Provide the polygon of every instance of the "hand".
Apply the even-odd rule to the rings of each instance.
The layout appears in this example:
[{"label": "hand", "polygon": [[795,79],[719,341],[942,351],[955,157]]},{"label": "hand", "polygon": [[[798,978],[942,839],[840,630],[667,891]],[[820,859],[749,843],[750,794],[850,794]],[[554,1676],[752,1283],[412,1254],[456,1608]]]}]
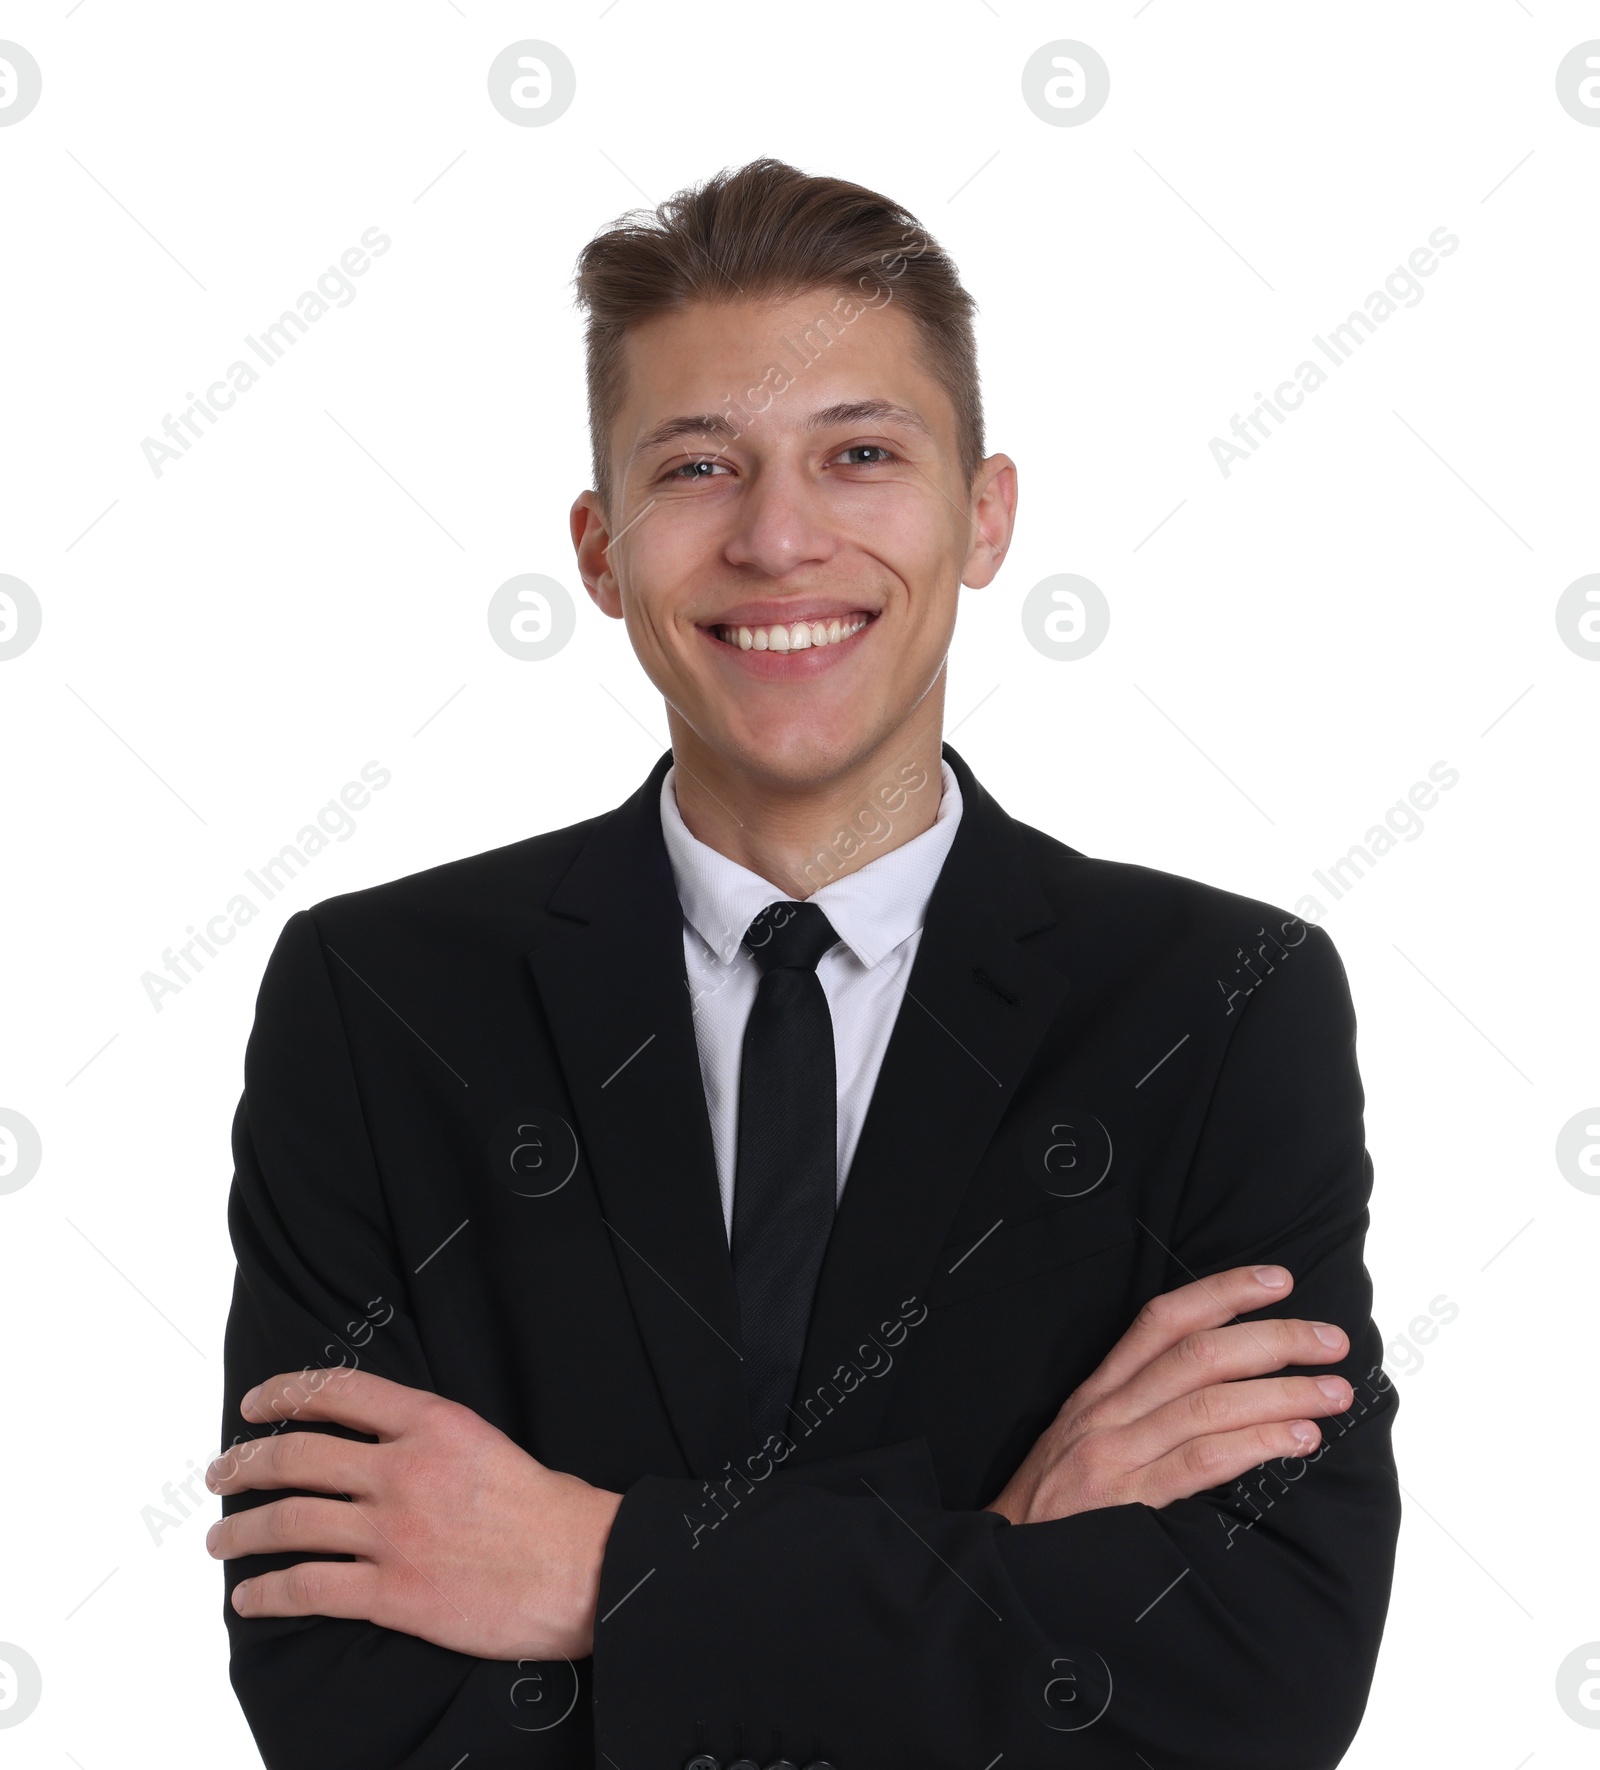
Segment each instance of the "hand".
[{"label": "hand", "polygon": [[222,1495],[253,1489],[313,1489],[336,1497],[290,1497],[233,1513],[211,1527],[206,1546],[216,1558],[297,1551],[354,1553],[356,1562],[307,1562],[242,1581],[232,1593],[241,1616],[322,1616],[364,1619],[469,1655],[498,1660],[580,1658],[591,1654],[601,1559],[621,1497],[545,1467],[469,1408],[356,1369],[276,1376],[248,1394],[240,1410],[246,1419],[337,1421],[381,1440],[369,1445],[326,1433],[286,1431],[237,1445],[209,1465],[206,1485]]},{"label": "hand", "polygon": [[1158,1508],[1233,1480],[1269,1458],[1309,1454],[1321,1440],[1314,1418],[1344,1412],[1354,1398],[1349,1382],[1335,1376],[1247,1380],[1286,1366],[1337,1362],[1348,1349],[1347,1336],[1333,1324],[1278,1319],[1224,1325],[1286,1296],[1294,1281],[1282,1266],[1233,1268],[1152,1298],[1094,1373],[1069,1398],[1002,1491],[988,1507],[1016,1524],[1042,1522],[1093,1509],[1138,1502]]}]

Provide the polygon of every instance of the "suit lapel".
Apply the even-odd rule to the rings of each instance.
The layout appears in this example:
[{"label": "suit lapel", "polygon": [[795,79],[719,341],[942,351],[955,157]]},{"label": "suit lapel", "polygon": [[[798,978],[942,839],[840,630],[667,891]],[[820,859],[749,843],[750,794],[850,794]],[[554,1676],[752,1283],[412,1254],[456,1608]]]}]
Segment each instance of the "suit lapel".
[{"label": "suit lapel", "polygon": [[[857,1350],[899,1316],[903,1303],[923,1296],[962,1194],[1069,986],[1066,978],[1020,946],[1020,936],[1054,925],[1055,918],[1013,824],[952,750],[944,749],[964,798],[960,826],[931,899],[916,958],[850,1170],[821,1273],[796,1398],[839,1393],[829,1380],[842,1363],[861,1364]],[[892,1377],[861,1382],[830,1415],[817,1408],[810,1437],[792,1420],[802,1462],[875,1445]]]},{"label": "suit lapel", "polygon": [[547,1015],[624,1284],[666,1407],[691,1470],[706,1478],[746,1447],[752,1431],[743,1389],[738,1311],[683,959],[682,915],[658,819],[660,785],[672,758],[666,754],[637,793],[598,825],[547,907],[580,923],[527,955]]},{"label": "suit lapel", "polygon": [[[636,793],[596,827],[547,906],[574,925],[528,954],[637,1325],[688,1465],[704,1479],[750,1447],[754,1437],[743,1386],[738,1310],[683,960],[682,914],[660,828],[659,795],[670,752]],[[878,1078],[821,1271],[799,1382],[799,1397],[834,1391],[830,1378],[908,1302],[924,1295],[959,1200],[1070,985],[1020,943],[1056,920],[1013,823],[946,746],[964,798],[961,823],[930,903],[915,963]],[[876,1442],[892,1378],[867,1379],[808,1436],[793,1422],[798,1463],[869,1448]]]}]

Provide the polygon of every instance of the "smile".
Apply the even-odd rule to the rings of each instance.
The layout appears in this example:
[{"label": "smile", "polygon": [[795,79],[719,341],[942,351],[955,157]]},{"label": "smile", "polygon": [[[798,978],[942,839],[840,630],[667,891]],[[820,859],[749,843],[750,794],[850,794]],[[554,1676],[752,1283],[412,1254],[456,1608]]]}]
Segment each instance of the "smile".
[{"label": "smile", "polygon": [[769,651],[781,653],[838,645],[851,638],[869,623],[873,617],[864,611],[841,617],[752,627],[744,625],[716,625],[710,629],[719,641],[746,651]]}]

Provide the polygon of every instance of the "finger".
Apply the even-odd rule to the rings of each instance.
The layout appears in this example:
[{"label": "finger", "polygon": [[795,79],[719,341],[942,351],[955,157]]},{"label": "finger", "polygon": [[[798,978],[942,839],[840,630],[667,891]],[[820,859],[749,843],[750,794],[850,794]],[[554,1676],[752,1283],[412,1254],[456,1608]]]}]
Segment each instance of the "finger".
[{"label": "finger", "polygon": [[1263,1376],[1289,1365],[1318,1365],[1339,1361],[1348,1351],[1348,1337],[1334,1324],[1275,1318],[1200,1330],[1187,1336],[1101,1404],[1096,1411],[1105,1424],[1125,1424],[1177,1399],[1214,1386]]},{"label": "finger", "polygon": [[224,1560],[255,1554],[302,1552],[369,1554],[382,1544],[380,1535],[356,1505],[341,1500],[295,1497],[239,1511],[214,1523],[206,1535],[206,1549],[215,1558]]},{"label": "finger", "polygon": [[1188,1442],[1260,1426],[1285,1425],[1332,1416],[1346,1411],[1354,1401],[1351,1385],[1342,1377],[1327,1375],[1321,1377],[1299,1376],[1221,1383],[1183,1395],[1109,1434],[1130,1469],[1150,1465]]},{"label": "finger", "polygon": [[1260,1424],[1232,1432],[1192,1439],[1139,1472],[1132,1482],[1135,1498],[1155,1508],[1233,1482],[1270,1459],[1304,1457],[1315,1451],[1321,1440],[1321,1431],[1310,1419]]},{"label": "finger", "polygon": [[378,1448],[317,1431],[290,1431],[245,1441],[230,1447],[210,1464],[205,1473],[206,1486],[215,1493],[229,1494],[258,1489],[297,1488],[364,1496],[371,1495],[378,1473],[371,1453]]},{"label": "finger", "polygon": [[379,1571],[373,1564],[360,1562],[324,1563],[314,1561],[252,1577],[238,1584],[231,1595],[234,1608],[241,1616],[319,1616],[372,1620],[379,1593]]},{"label": "finger", "polygon": [[386,1440],[396,1437],[415,1423],[439,1398],[432,1392],[412,1388],[362,1370],[341,1367],[275,1375],[247,1393],[241,1403],[241,1414],[247,1419],[266,1421],[308,1420],[335,1421]]},{"label": "finger", "polygon": [[1116,1390],[1191,1333],[1223,1326],[1241,1314],[1255,1311],[1285,1299],[1293,1289],[1293,1276],[1281,1265],[1256,1265],[1228,1269],[1152,1297],[1080,1391],[1086,1399]]}]

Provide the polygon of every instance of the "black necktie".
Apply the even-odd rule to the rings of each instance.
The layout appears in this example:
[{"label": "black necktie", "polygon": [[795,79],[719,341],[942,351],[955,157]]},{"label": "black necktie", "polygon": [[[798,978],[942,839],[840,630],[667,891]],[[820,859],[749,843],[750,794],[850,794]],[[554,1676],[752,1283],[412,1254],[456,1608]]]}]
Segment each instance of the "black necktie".
[{"label": "black necktie", "polygon": [[798,1371],[819,1270],[834,1219],[837,1187],[836,1077],[832,1020],[816,968],[819,958],[839,940],[821,909],[810,903],[777,902],[756,916],[744,938],[762,973],[743,1039],[740,1075],[737,1156],[731,1250],[744,1344],[745,1381],[760,1439],[783,1430]]}]

